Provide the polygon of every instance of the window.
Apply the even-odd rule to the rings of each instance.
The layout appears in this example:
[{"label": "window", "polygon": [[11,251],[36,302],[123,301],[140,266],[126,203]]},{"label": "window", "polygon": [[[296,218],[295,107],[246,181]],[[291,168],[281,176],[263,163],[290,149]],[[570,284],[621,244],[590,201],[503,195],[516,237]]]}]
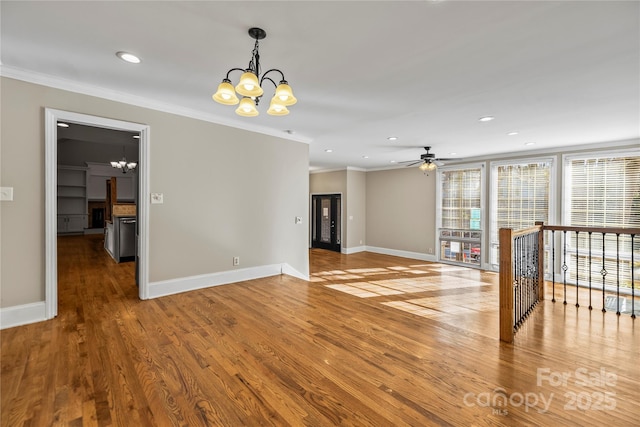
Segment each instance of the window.
[{"label": "window", "polygon": [[438,176],[440,228],[439,233],[440,250],[439,259],[469,265],[481,266],[482,226],[482,195],[483,169],[479,167],[471,167],[467,169],[440,170]]},{"label": "window", "polygon": [[[597,154],[578,156],[566,156],[564,162],[565,189],[564,224],[575,226],[602,227],[640,227],[640,153],[636,151],[627,153]],[[635,261],[639,261],[640,251],[640,239],[637,235],[632,248],[631,238],[627,235],[603,234],[571,233],[559,237],[562,241],[567,240],[567,259],[560,262],[579,266],[578,270],[571,268],[569,280],[585,283],[591,278],[595,284],[603,282],[602,269],[610,273],[604,276],[605,286],[616,286],[619,280],[621,287],[630,287],[631,277],[631,251],[635,252]],[[619,249],[620,266],[615,255]],[[592,262],[589,268],[589,256]],[[619,278],[616,271],[620,271]]]},{"label": "window", "polygon": [[565,199],[567,204],[566,209],[568,216],[566,225],[599,227],[640,227],[640,155],[634,156],[577,158],[568,156],[565,161],[565,178],[567,198]]},{"label": "window", "polygon": [[491,225],[490,229],[491,263],[497,270],[499,259],[499,228],[507,228],[518,230],[533,226],[538,221],[548,222],[553,217],[550,213],[550,199],[552,180],[552,171],[553,163],[552,159],[543,159],[539,160],[523,160],[512,162],[493,162],[491,168]]}]

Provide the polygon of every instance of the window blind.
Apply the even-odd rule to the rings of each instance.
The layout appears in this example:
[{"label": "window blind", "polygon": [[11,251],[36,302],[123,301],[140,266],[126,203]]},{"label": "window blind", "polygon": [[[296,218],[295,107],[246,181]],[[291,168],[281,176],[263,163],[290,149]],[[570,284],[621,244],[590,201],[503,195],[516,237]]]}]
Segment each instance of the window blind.
[{"label": "window blind", "polygon": [[549,223],[551,174],[552,160],[546,160],[537,162],[522,162],[504,163],[492,166],[491,183],[492,188],[491,197],[491,210],[490,214],[491,222],[490,232],[491,238],[491,263],[497,266],[498,260],[499,228],[510,228],[514,230],[520,230],[534,225],[537,220]]},{"label": "window blind", "polygon": [[568,160],[565,165],[566,175],[570,178],[567,182],[568,204],[567,208],[569,225],[577,226],[608,227],[640,227],[640,156],[627,156],[623,157],[599,157]]},{"label": "window blind", "polygon": [[475,168],[473,169],[467,169],[444,171],[441,172],[441,227],[449,229],[471,229],[471,223],[473,214],[472,209],[481,209],[481,168]]}]

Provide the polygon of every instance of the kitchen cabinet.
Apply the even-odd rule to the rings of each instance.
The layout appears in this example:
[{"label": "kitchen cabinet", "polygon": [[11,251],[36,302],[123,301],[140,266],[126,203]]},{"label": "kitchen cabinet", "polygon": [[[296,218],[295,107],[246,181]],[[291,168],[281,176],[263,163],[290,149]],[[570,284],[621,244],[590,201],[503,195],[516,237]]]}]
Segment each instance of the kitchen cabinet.
[{"label": "kitchen cabinet", "polygon": [[58,233],[82,233],[88,225],[87,214],[87,192],[86,188],[87,178],[87,168],[70,166],[59,166],[57,170],[57,215]]},{"label": "kitchen cabinet", "polygon": [[57,215],[57,229],[59,234],[68,233],[83,233],[86,226],[88,220],[86,215]]}]

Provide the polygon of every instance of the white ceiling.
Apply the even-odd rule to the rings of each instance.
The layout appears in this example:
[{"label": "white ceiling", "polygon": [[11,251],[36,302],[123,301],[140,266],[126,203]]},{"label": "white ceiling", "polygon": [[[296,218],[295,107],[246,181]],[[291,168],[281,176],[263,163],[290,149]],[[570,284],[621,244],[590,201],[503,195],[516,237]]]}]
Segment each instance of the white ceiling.
[{"label": "white ceiling", "polygon": [[[428,144],[439,157],[473,157],[526,150],[631,139],[640,137],[640,3],[636,1],[350,1],[232,1],[15,2],[3,0],[0,4],[3,76],[38,75],[76,87],[90,87],[105,93],[221,123],[310,142],[311,168],[330,169],[350,166],[368,169],[391,166],[389,162],[416,159]],[[214,103],[210,97],[230,67],[247,67],[254,43],[246,31],[255,25],[266,30],[268,37],[259,43],[263,70],[276,67],[283,71],[299,101],[284,118],[265,114],[273,90],[267,86],[259,117],[245,119],[235,115],[234,108]],[[114,55],[118,51],[130,51],[143,59],[139,65],[125,64]],[[478,119],[489,114],[496,119],[482,124]],[[387,136],[398,136],[396,143],[388,141]],[[235,84],[240,76],[231,74]]]}]

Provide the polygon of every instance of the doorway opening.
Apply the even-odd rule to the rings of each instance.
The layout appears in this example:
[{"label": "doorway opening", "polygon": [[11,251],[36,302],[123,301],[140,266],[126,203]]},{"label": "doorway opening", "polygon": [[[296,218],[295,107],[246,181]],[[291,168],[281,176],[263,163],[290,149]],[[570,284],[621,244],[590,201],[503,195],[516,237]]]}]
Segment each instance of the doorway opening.
[{"label": "doorway opening", "polygon": [[341,194],[330,194],[328,195],[313,195],[312,198],[312,248],[320,248],[334,251],[341,252]]},{"label": "doorway opening", "polygon": [[[137,150],[137,156],[139,160],[137,168],[137,180],[134,184],[138,190],[135,200],[137,207],[138,228],[135,238],[136,242],[136,266],[139,289],[138,293],[139,299],[148,299],[149,295],[148,284],[148,253],[149,239],[148,232],[149,178],[149,126],[135,123],[46,108],[45,113],[45,318],[50,319],[56,316],[58,312],[58,279],[57,268],[58,264],[57,237],[59,228],[58,179],[58,122],[62,122],[72,125],[82,125],[105,129],[135,133],[139,136]],[[93,221],[93,214],[88,218],[88,205],[81,223],[86,228],[89,220]],[[100,206],[95,206],[96,224],[101,222]],[[87,199],[85,194],[82,198]]]}]

